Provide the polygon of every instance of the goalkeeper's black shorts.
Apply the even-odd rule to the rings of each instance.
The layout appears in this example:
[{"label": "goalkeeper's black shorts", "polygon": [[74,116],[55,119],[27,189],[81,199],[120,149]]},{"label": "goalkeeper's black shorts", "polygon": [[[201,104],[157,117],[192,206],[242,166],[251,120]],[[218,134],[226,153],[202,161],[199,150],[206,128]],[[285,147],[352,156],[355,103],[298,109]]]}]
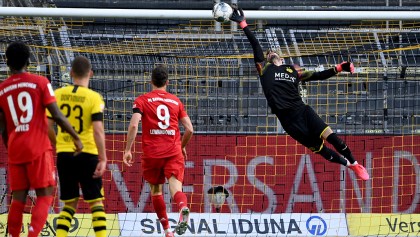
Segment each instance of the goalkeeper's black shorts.
[{"label": "goalkeeper's black shorts", "polygon": [[276,115],[279,119],[284,130],[293,138],[306,147],[315,152],[319,151],[321,149],[324,142],[322,138],[321,139],[321,134],[329,127],[310,106],[306,105],[296,108],[277,111]]}]

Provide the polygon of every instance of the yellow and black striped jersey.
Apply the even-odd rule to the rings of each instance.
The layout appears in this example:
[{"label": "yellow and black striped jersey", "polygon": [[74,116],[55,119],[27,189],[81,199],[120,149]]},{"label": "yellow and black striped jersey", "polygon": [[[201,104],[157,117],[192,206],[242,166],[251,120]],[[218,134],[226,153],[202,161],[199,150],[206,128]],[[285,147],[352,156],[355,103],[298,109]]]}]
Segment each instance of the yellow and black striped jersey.
[{"label": "yellow and black striped jersey", "polygon": [[[66,116],[73,127],[78,134],[84,146],[82,152],[88,153],[96,155],[99,153],[94,139],[92,121],[103,121],[104,100],[100,94],[88,88],[75,85],[68,85],[68,86],[60,88],[55,91],[58,106],[63,114]],[[67,133],[60,128],[59,127],[56,140],[56,152],[74,152],[74,144],[71,135]],[[52,115],[47,111],[48,118]]]}]

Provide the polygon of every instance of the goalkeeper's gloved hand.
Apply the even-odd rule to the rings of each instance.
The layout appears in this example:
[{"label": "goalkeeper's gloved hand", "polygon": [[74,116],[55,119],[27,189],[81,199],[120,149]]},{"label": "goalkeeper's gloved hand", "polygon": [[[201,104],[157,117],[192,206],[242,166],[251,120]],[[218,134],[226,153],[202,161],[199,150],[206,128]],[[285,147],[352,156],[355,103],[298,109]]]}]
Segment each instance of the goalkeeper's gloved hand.
[{"label": "goalkeeper's gloved hand", "polygon": [[237,4],[232,4],[231,6],[233,10],[233,12],[229,19],[238,23],[241,28],[242,29],[243,29],[248,26],[247,25],[243,11],[241,8],[238,8]]},{"label": "goalkeeper's gloved hand", "polygon": [[354,66],[352,62],[348,62],[347,61],[343,62],[341,64],[337,64],[335,67],[336,71],[339,72],[343,71],[350,72],[352,74],[353,74],[355,69],[354,70]]}]

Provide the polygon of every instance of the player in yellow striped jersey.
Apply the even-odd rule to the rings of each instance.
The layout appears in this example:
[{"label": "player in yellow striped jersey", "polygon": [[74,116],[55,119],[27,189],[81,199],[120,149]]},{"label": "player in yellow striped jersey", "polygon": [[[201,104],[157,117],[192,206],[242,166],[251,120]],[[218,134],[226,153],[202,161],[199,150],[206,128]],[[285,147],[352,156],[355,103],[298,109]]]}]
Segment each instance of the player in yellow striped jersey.
[{"label": "player in yellow striped jersey", "polygon": [[67,236],[71,225],[71,222],[76,211],[79,198],[79,184],[81,186],[84,201],[89,203],[92,213],[92,223],[96,237],[106,237],[106,216],[103,203],[104,195],[102,180],[102,176],[106,168],[107,157],[105,150],[105,138],[103,124],[103,118],[104,102],[102,96],[98,93],[88,88],[89,80],[93,74],[91,64],[87,58],[82,56],[77,56],[72,63],[72,68],[70,74],[73,79],[73,85],[69,85],[55,90],[56,97],[58,106],[63,114],[66,116],[84,144],[84,147],[81,154],[73,156],[74,150],[74,146],[70,135],[63,130],[59,129],[55,138],[54,124],[52,120],[49,120],[49,132],[51,142],[56,144],[57,160],[57,164],[60,186],[60,198],[65,204],[59,215],[57,223],[57,231],[56,236],[60,237]]}]

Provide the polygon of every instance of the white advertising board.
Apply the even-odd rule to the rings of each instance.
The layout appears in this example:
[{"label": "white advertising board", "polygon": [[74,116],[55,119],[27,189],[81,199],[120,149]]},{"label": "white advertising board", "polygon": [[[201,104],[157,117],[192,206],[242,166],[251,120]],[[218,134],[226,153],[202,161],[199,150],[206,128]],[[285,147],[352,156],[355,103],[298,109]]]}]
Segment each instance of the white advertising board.
[{"label": "white advertising board", "polygon": [[[191,213],[188,230],[183,236],[218,236],[222,237],[257,236],[268,236],[272,237],[277,236],[348,236],[348,230],[345,214],[320,214],[298,213],[270,214],[240,214],[218,213]],[[155,213],[119,213],[119,223],[121,230],[121,236],[163,236],[163,229]],[[170,225],[173,230],[178,219],[178,213],[170,213],[168,216]]]}]

